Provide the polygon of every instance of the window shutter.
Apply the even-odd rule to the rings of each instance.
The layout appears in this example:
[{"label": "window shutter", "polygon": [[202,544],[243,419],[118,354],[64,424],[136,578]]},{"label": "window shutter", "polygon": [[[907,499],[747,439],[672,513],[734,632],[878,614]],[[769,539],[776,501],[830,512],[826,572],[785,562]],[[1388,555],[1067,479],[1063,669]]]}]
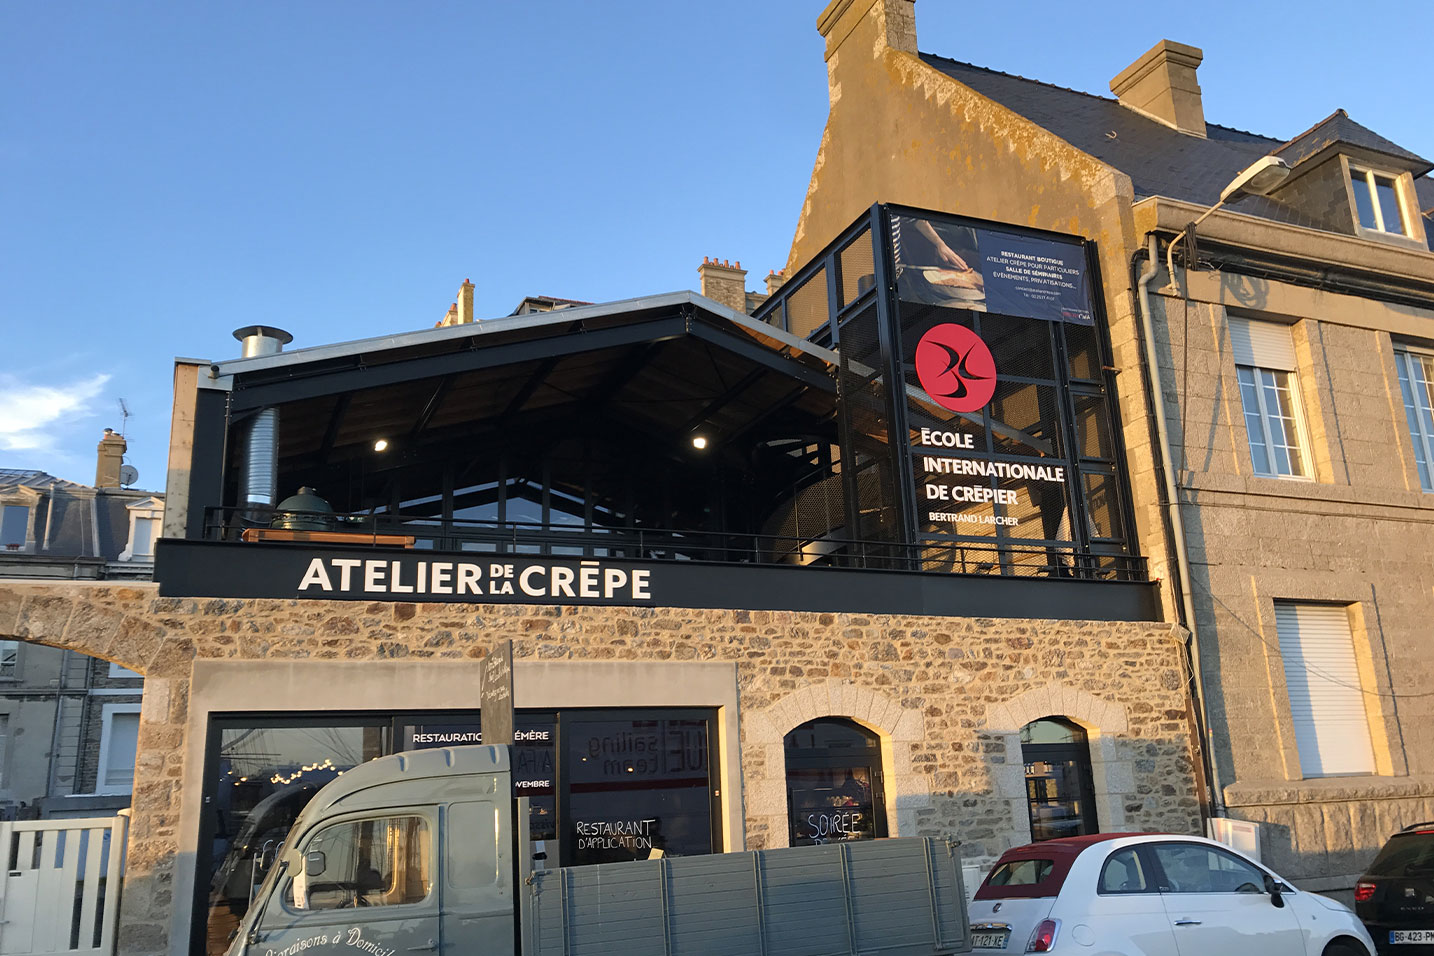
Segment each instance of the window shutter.
[{"label": "window shutter", "polygon": [[1235,364],[1277,370],[1294,371],[1296,366],[1290,325],[1230,317],[1228,323]]},{"label": "window shutter", "polygon": [[1347,609],[1341,606],[1313,605],[1276,602],[1276,622],[1301,768],[1304,777],[1373,773],[1375,769],[1366,708],[1355,659]]}]

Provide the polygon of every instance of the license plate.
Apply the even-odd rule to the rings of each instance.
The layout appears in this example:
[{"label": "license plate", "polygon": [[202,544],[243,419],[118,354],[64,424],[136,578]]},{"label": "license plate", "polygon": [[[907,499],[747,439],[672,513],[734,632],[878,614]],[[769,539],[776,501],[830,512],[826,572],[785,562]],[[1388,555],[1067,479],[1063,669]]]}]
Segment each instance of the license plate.
[{"label": "license plate", "polygon": [[973,932],[971,938],[971,944],[973,948],[995,949],[1002,949],[1006,947],[1009,936],[1009,931],[1001,931],[997,932]]},{"label": "license plate", "polygon": [[1429,930],[1391,930],[1389,934],[1389,943],[1394,944],[1434,944],[1434,929]]}]

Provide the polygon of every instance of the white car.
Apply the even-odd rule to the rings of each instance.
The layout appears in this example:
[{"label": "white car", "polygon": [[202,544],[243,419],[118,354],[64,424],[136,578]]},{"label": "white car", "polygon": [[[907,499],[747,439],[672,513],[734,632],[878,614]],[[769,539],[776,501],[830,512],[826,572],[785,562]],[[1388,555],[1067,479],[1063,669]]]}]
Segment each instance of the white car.
[{"label": "white car", "polygon": [[1222,844],[1196,837],[1165,834],[1103,834],[1051,840],[1011,849],[1000,858],[981,885],[970,908],[973,952],[1086,954],[1096,956],[1374,956],[1375,947],[1363,925],[1347,907],[1331,899],[1291,888],[1272,872]]}]

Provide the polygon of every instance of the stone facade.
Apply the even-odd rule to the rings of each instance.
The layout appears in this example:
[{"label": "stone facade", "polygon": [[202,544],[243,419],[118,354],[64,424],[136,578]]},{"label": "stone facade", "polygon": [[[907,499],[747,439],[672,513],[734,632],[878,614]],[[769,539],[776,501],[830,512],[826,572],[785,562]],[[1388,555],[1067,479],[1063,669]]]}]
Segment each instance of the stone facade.
[{"label": "stone facade", "polygon": [[[1434,666],[1427,639],[1427,622],[1434,613],[1434,571],[1427,559],[1434,522],[1434,497],[1421,491],[1395,365],[1395,341],[1423,328],[1434,329],[1434,311],[1380,306],[1363,299],[1246,277],[1193,273],[1189,280],[1190,299],[1154,296],[1169,423],[1182,496],[1211,726],[1223,728],[1212,750],[1229,815],[1262,823],[1265,861],[1309,888],[1347,891],[1394,830],[1434,818],[1434,701],[1427,695]],[[1376,771],[1365,777],[1306,778],[1301,768],[1275,617],[1276,600],[1342,604],[1350,609],[1351,630]],[[1311,479],[1291,480],[1254,475],[1228,329],[1231,315],[1289,322]],[[1245,242],[1261,242],[1260,227],[1244,225]]]},{"label": "stone facade", "polygon": [[745,832],[735,846],[780,846],[787,840],[782,739],[787,732],[815,716],[848,716],[879,734],[883,743],[891,832],[901,835],[950,834],[964,840],[967,860],[986,860],[1029,837],[1018,733],[1022,724],[1047,715],[1067,716],[1087,729],[1091,742],[1101,828],[1192,832],[1200,827],[1190,739],[1183,631],[1168,625],[741,611],[292,601],[182,600],[159,598],[154,588],[0,583],[0,635],[85,651],[146,673],[120,949],[124,955],[176,951],[173,928],[193,877],[177,878],[196,837],[181,825],[199,768],[188,765],[192,678],[196,661],[368,662],[373,666],[452,668],[486,655],[495,642],[512,638],[519,661],[612,662],[728,662],[735,666],[740,716],[740,772]]}]

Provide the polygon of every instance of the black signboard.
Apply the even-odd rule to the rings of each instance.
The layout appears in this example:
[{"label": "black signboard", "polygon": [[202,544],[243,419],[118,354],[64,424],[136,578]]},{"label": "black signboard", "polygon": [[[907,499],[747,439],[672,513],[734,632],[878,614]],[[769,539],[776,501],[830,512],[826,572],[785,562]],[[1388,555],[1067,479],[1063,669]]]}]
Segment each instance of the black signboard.
[{"label": "black signboard", "polygon": [[900,298],[910,301],[1039,319],[1093,325],[1094,315],[1082,243],[1025,235],[959,223],[935,216],[924,218],[897,215],[892,218],[893,247]]},{"label": "black signboard", "polygon": [[514,741],[513,670],[513,650],[511,640],[505,640],[492,649],[482,662],[481,709],[485,744],[492,746],[512,746]]},{"label": "black signboard", "polygon": [[[364,566],[371,562],[390,569],[398,563],[400,584],[417,583],[419,564],[435,562],[463,562],[467,555],[371,548],[319,548],[278,544],[205,541],[163,538],[156,543],[156,579],[161,597],[200,599],[286,599],[493,604],[645,606],[839,612],[935,614],[974,617],[1035,616],[1066,620],[1158,620],[1158,605],[1151,584],[1114,582],[1093,591],[1076,581],[1050,580],[1034,590],[1028,580],[988,577],[975,581],[949,575],[839,569],[816,570],[789,565],[614,561],[592,562],[602,581],[609,567],[624,570],[628,582],[639,582],[641,589],[586,598],[581,590],[544,599],[527,596],[518,587],[472,592],[367,590],[356,571],[347,580],[332,574],[329,591],[317,585],[302,586],[317,560],[325,568]],[[557,568],[579,569],[579,559],[533,556],[509,556],[502,562],[515,570],[504,582],[519,581],[529,568],[544,569],[530,574],[530,587]]]}]

